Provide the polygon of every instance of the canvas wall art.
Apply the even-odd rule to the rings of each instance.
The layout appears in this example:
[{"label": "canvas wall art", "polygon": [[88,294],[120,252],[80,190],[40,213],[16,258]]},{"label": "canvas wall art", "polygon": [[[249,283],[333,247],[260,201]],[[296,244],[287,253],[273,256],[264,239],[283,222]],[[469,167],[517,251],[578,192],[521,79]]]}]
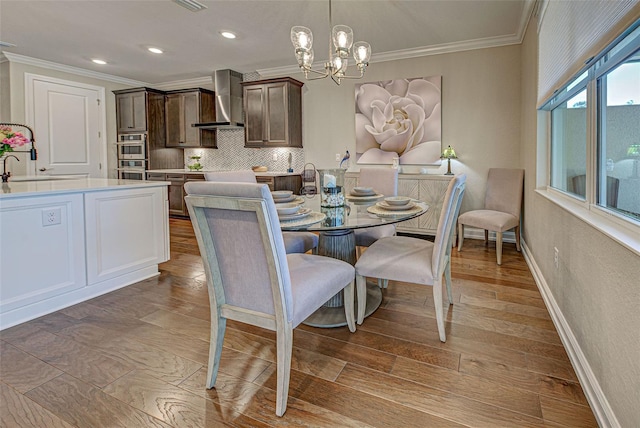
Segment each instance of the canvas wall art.
[{"label": "canvas wall art", "polygon": [[400,79],[359,84],[355,85],[356,160],[358,164],[393,164],[393,159],[398,158],[400,164],[429,165],[440,165],[441,145],[441,89],[442,75],[428,77]]}]

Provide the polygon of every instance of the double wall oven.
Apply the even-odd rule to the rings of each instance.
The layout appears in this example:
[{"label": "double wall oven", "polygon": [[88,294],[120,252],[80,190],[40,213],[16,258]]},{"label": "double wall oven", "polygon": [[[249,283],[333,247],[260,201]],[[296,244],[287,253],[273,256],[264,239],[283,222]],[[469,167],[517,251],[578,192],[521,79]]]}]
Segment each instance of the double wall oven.
[{"label": "double wall oven", "polygon": [[117,144],[116,142],[118,164],[117,168],[118,178],[122,179],[141,180],[145,180],[148,163],[148,156],[147,137],[145,133],[137,134],[119,134]]}]

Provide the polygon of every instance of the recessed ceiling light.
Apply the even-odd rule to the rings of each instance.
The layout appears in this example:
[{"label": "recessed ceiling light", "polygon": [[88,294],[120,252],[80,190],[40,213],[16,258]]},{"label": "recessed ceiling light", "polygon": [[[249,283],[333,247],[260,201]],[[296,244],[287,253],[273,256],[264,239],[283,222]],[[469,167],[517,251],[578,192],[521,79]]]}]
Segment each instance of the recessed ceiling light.
[{"label": "recessed ceiling light", "polygon": [[222,31],[220,34],[224,37],[230,39],[234,39],[236,38],[236,34],[233,33],[228,31]]},{"label": "recessed ceiling light", "polygon": [[148,50],[153,53],[160,54],[164,53],[163,52],[161,49],[154,47],[149,47]]},{"label": "recessed ceiling light", "polygon": [[103,60],[99,59],[92,59],[92,63],[93,62],[97,64],[103,65],[107,64],[107,62]]}]

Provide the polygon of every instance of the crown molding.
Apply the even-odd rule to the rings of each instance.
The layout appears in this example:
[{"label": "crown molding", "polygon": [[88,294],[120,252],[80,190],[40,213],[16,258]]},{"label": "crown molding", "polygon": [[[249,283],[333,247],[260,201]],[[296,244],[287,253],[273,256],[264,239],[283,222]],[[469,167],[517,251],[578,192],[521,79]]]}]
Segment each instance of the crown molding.
[{"label": "crown molding", "polygon": [[156,89],[163,90],[184,89],[182,88],[198,87],[204,85],[213,85],[213,80],[211,76],[203,76],[203,77],[165,82],[151,85]]},{"label": "crown molding", "polygon": [[13,53],[3,52],[3,54],[9,62],[19,63],[44,68],[97,79],[127,85],[134,87],[141,86],[153,86],[149,84],[150,83],[120,77],[104,73],[84,69],[48,61],[25,56]]},{"label": "crown molding", "polygon": [[[428,46],[373,54],[369,64],[390,61],[409,59],[435,55],[502,46],[517,44],[522,43],[522,35],[513,35],[479,39],[438,45]],[[290,65],[289,66],[261,69],[256,70],[263,77],[269,77],[301,73],[298,65]],[[319,72],[322,69],[318,68]]]}]

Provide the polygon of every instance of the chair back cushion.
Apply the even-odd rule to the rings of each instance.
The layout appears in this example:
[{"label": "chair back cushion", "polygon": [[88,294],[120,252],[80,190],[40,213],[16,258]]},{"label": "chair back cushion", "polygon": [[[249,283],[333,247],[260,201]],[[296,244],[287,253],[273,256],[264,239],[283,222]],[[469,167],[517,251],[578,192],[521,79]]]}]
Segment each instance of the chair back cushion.
[{"label": "chair back cushion", "polygon": [[466,174],[461,174],[455,176],[450,182],[445,195],[439,219],[434,242],[434,246],[432,256],[432,271],[436,278],[444,264],[445,256],[450,253],[451,243],[452,238],[464,193],[466,182]]},{"label": "chair back cushion", "polygon": [[256,177],[254,172],[250,170],[236,170],[232,171],[207,172],[204,175],[206,181],[227,182],[257,183]]},{"label": "chair back cushion", "polygon": [[275,305],[279,306],[289,322],[293,313],[290,275],[283,240],[277,213],[269,188],[266,184],[231,182],[193,182],[185,183],[187,204],[205,266],[208,281],[214,289],[217,307],[225,304],[273,315],[277,314]]},{"label": "chair back cushion", "polygon": [[359,175],[359,185],[362,186],[371,187],[377,192],[386,196],[397,196],[398,188],[398,170],[393,168],[361,168]]},{"label": "chair back cushion", "polygon": [[485,209],[490,210],[508,213],[519,219],[521,210],[523,191],[524,169],[511,169],[493,168],[489,170],[485,199]]}]

